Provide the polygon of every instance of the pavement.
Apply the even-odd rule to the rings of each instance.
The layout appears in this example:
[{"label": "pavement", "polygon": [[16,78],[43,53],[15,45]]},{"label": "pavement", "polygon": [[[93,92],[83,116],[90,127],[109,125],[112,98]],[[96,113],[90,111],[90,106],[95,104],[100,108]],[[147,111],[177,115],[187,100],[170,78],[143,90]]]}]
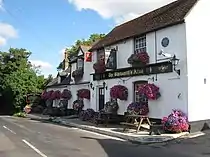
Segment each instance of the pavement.
[{"label": "pavement", "polygon": [[175,157],[205,157],[210,156],[210,133],[206,133],[206,135],[200,137],[189,139],[183,139],[178,141],[174,141],[166,143],[162,143],[158,145],[143,145],[133,144],[124,140],[82,130],[72,127],[71,128],[57,125],[49,123],[45,123],[40,121],[34,121],[29,119],[10,117],[0,117],[0,157],[121,157],[140,156],[149,157],[153,156],[160,157],[166,156]]},{"label": "pavement", "polygon": [[[175,139],[180,138],[189,134],[188,132],[179,133],[175,134],[169,134],[153,135],[149,135],[148,129],[147,131],[138,131],[140,132],[136,133],[136,130],[132,129],[129,129],[129,132],[123,132],[123,130],[122,126],[118,125],[111,125],[107,127],[106,127],[103,125],[96,126],[95,124],[86,121],[82,121],[79,119],[74,117],[73,120],[71,116],[63,117],[58,117],[50,118],[50,117],[46,115],[42,115],[38,114],[36,115],[32,114],[28,114],[27,117],[32,119],[43,120],[49,120],[54,123],[60,124],[65,126],[74,127],[85,130],[102,134],[106,135],[123,139],[134,143],[143,144],[160,143],[170,141]],[[144,125],[144,128],[148,128],[150,126]]]}]

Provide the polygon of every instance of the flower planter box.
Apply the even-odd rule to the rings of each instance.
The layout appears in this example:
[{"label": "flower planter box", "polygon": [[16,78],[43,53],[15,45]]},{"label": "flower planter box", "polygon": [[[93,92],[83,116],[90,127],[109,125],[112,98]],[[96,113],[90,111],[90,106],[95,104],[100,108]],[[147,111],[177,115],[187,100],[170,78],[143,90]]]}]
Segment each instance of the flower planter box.
[{"label": "flower planter box", "polygon": [[144,67],[146,65],[141,62],[135,62],[131,64],[133,68],[134,67]]},{"label": "flower planter box", "polygon": [[77,81],[81,80],[84,74],[84,70],[82,69],[78,69],[72,72],[72,77],[73,77],[75,81]]},{"label": "flower planter box", "polygon": [[130,64],[133,66],[139,66],[137,67],[142,66],[140,67],[144,66],[149,63],[149,57],[147,53],[145,52],[139,52],[141,53],[136,53],[131,55],[128,59],[127,61],[129,65]]},{"label": "flower planter box", "polygon": [[106,71],[106,67],[104,61],[103,62],[102,60],[97,62],[93,65],[93,69],[95,70],[95,73],[102,73]]}]

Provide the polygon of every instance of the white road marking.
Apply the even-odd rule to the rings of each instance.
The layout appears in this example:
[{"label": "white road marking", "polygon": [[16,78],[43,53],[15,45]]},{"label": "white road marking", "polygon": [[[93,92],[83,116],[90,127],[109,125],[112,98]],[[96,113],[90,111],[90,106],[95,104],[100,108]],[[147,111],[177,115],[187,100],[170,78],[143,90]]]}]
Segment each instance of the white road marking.
[{"label": "white road marking", "polygon": [[7,127],[5,126],[2,127],[14,134],[16,134],[16,133]]},{"label": "white road marking", "polygon": [[79,131],[89,133],[100,137],[104,137],[104,138],[116,140],[125,142],[126,140],[119,138],[106,135],[105,135],[98,133],[90,131],[84,130],[78,128]]},{"label": "white road marking", "polygon": [[41,156],[44,157],[48,157],[44,154],[34,146],[24,139],[21,140],[32,149]]}]

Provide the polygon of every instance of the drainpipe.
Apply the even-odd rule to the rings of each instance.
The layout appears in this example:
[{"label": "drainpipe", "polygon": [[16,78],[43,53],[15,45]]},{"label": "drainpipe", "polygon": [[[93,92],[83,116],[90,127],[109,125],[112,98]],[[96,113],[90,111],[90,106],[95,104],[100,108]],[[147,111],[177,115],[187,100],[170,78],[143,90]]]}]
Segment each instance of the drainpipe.
[{"label": "drainpipe", "polygon": [[[155,30],[155,63],[157,63],[157,54],[158,56],[157,47],[157,35]],[[157,74],[155,74],[155,81],[157,81]]]}]

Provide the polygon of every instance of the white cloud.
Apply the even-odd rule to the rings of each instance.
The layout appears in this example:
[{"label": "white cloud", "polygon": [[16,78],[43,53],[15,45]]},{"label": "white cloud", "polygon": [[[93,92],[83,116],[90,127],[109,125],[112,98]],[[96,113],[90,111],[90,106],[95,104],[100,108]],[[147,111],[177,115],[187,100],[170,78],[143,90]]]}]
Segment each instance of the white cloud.
[{"label": "white cloud", "polygon": [[53,77],[56,73],[56,71],[54,69],[53,65],[50,64],[50,63],[40,60],[34,60],[30,59],[31,64],[36,67],[39,67],[39,69],[41,73],[40,74],[44,75],[46,78],[49,74],[53,74]]},{"label": "white cloud", "polygon": [[120,24],[121,23],[132,19],[145,13],[162,6],[176,0],[68,0],[71,4],[75,5],[79,12],[80,10],[87,9],[93,10],[95,11],[104,18],[112,18],[115,20],[116,24]]},{"label": "white cloud", "polygon": [[3,0],[0,0],[0,10],[3,11],[4,10],[3,5]]},{"label": "white cloud", "polygon": [[6,39],[0,36],[0,46],[2,46],[6,45]]},{"label": "white cloud", "polygon": [[[0,46],[6,45],[7,41],[7,40],[11,39],[16,38],[18,37],[18,33],[16,29],[11,25],[6,23],[0,22]],[[0,2],[1,4],[1,0]]]},{"label": "white cloud", "polygon": [[65,47],[59,51],[60,58],[61,62],[64,58],[64,55],[66,48],[70,48],[69,47]]},{"label": "white cloud", "polygon": [[53,66],[49,63],[44,61],[38,60],[30,60],[31,64],[35,66],[39,66],[41,68],[41,72],[43,70],[51,69]]}]

